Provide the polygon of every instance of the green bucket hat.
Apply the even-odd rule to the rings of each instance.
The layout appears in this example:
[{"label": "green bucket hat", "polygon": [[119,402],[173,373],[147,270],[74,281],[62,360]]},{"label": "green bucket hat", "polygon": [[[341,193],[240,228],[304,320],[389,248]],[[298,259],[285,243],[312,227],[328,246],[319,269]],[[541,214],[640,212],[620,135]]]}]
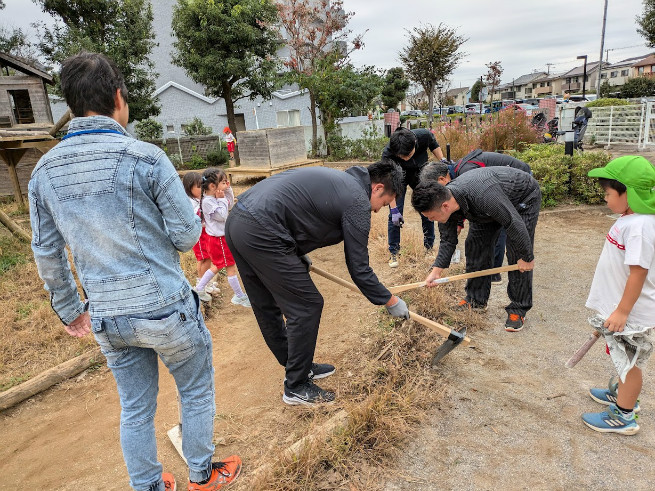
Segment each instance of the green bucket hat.
[{"label": "green bucket hat", "polygon": [[646,158],[639,156],[623,156],[610,161],[605,167],[593,169],[587,173],[589,177],[613,179],[620,182],[627,187],[627,199],[629,207],[636,213],[647,214],[655,214],[655,173],[655,167]]}]

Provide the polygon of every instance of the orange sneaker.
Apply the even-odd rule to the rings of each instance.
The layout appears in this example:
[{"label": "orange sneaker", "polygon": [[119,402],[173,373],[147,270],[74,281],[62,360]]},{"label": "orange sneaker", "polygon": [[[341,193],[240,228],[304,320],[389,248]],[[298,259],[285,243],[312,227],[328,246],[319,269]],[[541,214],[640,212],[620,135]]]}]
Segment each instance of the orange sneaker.
[{"label": "orange sneaker", "polygon": [[164,483],[166,491],[176,491],[176,482],[174,476],[170,473],[162,473],[162,479]]},{"label": "orange sneaker", "polygon": [[487,305],[485,305],[474,303],[470,303],[465,300],[460,300],[453,310],[459,311],[463,311],[472,310],[480,312],[485,312],[487,309]]},{"label": "orange sneaker", "polygon": [[510,313],[506,321],[505,326],[505,330],[508,332],[517,332],[523,329],[524,321],[524,317],[518,314]]},{"label": "orange sneaker", "polygon": [[210,477],[206,482],[201,484],[199,483],[190,482],[188,488],[189,491],[216,491],[236,480],[240,472],[242,463],[240,457],[233,455],[222,461],[212,463],[212,471]]}]

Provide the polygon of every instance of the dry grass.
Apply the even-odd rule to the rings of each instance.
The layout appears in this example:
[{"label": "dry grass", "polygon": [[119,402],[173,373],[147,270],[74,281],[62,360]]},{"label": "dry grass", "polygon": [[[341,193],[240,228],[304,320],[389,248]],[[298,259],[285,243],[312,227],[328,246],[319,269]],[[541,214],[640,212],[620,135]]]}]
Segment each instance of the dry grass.
[{"label": "dry grass", "polygon": [[[400,322],[392,319],[381,309],[376,318],[377,324],[366,328],[366,336],[373,340],[365,354],[357,346],[348,357],[354,376],[338,390],[340,403],[328,411],[324,408],[306,412],[288,423],[290,427],[304,425],[303,436],[329,419],[337,409],[343,408],[350,414],[346,426],[325,440],[317,440],[305,446],[295,459],[279,459],[264,473],[243,483],[244,489],[272,489],[289,491],[334,489],[363,490],[383,489],[392,463],[415,433],[420,422],[437,408],[445,390],[444,379],[439,368],[431,367],[432,356],[443,339],[428,328],[413,322]],[[422,289],[402,295],[412,310],[443,323],[459,328],[466,326],[469,333],[488,327],[484,318],[474,313],[453,311],[449,308],[463,290],[462,283],[431,289]],[[426,261],[421,231],[405,227],[402,236],[402,270],[398,272],[403,283],[416,281],[426,275]],[[373,219],[369,243],[370,254],[387,256],[386,220],[379,216]]]},{"label": "dry grass", "polygon": [[[49,297],[38,275],[29,244],[18,240],[9,234],[4,228],[0,227],[0,264],[6,265],[0,269],[0,349],[0,392],[24,381],[37,374],[92,349],[95,344],[92,338],[76,339],[67,335],[59,319],[50,307]],[[6,204],[1,208],[25,228],[29,229],[28,216],[12,204]]]}]

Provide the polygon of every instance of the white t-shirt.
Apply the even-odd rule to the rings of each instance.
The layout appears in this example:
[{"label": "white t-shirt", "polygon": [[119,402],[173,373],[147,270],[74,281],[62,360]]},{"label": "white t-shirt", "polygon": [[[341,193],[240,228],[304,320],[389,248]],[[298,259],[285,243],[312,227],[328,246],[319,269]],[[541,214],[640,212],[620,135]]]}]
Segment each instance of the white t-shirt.
[{"label": "white t-shirt", "polygon": [[607,235],[603,250],[599,259],[586,305],[597,312],[606,319],[616,309],[623,295],[631,265],[637,265],[649,270],[640,295],[628,317],[627,322],[637,326],[655,327],[655,215],[635,214],[621,216],[611,228]]}]

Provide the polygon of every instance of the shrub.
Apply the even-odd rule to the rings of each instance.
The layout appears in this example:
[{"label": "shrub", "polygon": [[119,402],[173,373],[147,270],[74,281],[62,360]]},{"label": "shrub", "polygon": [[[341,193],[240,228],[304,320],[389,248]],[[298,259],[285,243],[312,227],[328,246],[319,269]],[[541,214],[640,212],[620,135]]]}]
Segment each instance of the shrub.
[{"label": "shrub", "polygon": [[160,140],[163,136],[163,128],[162,124],[151,118],[147,118],[149,119],[142,120],[135,123],[134,128],[138,139],[143,140]]},{"label": "shrub", "polygon": [[599,107],[620,106],[624,105],[628,105],[631,103],[625,99],[611,98],[601,98],[586,104],[586,107],[590,108]]},{"label": "shrub", "polygon": [[571,195],[575,201],[588,204],[598,204],[603,203],[604,192],[598,184],[598,180],[587,176],[589,170],[606,165],[611,159],[610,155],[606,152],[588,152],[578,153],[576,152],[573,157],[573,161],[571,167]]},{"label": "shrub", "polygon": [[495,117],[489,118],[481,123],[480,148],[486,151],[516,150],[520,151],[526,148],[530,144],[537,143],[541,138],[541,134],[538,128],[531,123],[531,118],[522,111],[518,110],[507,109],[495,113]]},{"label": "shrub", "polygon": [[186,162],[186,167],[189,169],[203,169],[207,167],[207,161],[200,155],[196,153],[194,153],[191,157],[190,161]]},{"label": "shrub", "polygon": [[650,96],[655,94],[655,80],[644,76],[632,78],[627,80],[621,89],[621,97],[626,98],[632,98]]},{"label": "shrub", "polygon": [[588,177],[587,174],[590,169],[603,166],[611,159],[607,152],[576,152],[572,158],[565,155],[563,145],[538,144],[528,146],[523,152],[507,152],[515,157],[529,164],[542,190],[542,207],[555,206],[569,197],[580,203],[593,204],[603,203],[603,193],[596,180]]},{"label": "shrub", "polygon": [[446,145],[450,144],[452,159],[458,159],[463,157],[471,151],[480,146],[478,129],[472,130],[455,119],[445,123],[438,124],[435,129],[435,136],[442,149],[445,157],[446,155]]},{"label": "shrub", "polygon": [[229,161],[229,152],[224,148],[218,145],[218,147],[208,152],[206,158],[207,163],[209,167],[219,167],[227,165]]},{"label": "shrub", "polygon": [[388,142],[387,138],[383,136],[375,126],[362,130],[362,138],[356,139],[352,139],[342,136],[335,132],[330,133],[327,139],[327,143],[330,150],[329,160],[335,161],[342,160],[366,160],[364,161],[378,160],[384,148]]},{"label": "shrub", "polygon": [[199,136],[210,135],[212,132],[212,128],[205,126],[203,122],[196,116],[194,119],[182,126],[184,133],[188,136]]}]

